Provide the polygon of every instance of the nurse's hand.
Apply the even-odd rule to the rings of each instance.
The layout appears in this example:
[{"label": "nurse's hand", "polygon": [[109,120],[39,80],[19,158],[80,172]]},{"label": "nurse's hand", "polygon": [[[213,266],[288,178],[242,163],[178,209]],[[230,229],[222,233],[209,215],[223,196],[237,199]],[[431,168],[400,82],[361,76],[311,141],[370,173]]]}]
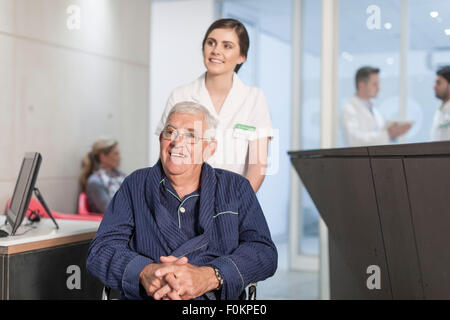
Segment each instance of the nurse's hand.
[{"label": "nurse's hand", "polygon": [[267,138],[262,138],[249,142],[249,159],[247,173],[245,177],[248,179],[255,193],[258,191],[265,177],[266,172],[267,168],[269,139]]}]

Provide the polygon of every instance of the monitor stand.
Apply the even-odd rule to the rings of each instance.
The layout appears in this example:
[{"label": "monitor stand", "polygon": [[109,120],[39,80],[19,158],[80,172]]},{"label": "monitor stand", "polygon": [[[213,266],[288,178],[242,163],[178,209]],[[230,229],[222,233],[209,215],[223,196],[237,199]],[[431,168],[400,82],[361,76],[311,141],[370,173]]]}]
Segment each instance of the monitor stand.
[{"label": "monitor stand", "polygon": [[39,201],[44,208],[48,215],[52,220],[56,227],[56,229],[59,229],[59,227],[50,210],[45,202],[45,201],[42,196],[38,188],[36,187],[34,187],[33,191]]}]

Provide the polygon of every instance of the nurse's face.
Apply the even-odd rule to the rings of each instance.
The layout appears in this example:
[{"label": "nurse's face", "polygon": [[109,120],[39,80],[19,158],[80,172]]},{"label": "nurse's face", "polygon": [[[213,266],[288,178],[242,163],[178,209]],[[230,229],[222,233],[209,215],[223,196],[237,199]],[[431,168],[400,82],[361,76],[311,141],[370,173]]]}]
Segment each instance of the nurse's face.
[{"label": "nurse's face", "polygon": [[215,141],[210,141],[204,138],[207,126],[202,114],[194,114],[174,113],[169,118],[166,126],[160,136],[160,157],[166,176],[175,175],[190,174],[197,170],[201,173],[201,166],[215,151]]},{"label": "nurse's face", "polygon": [[243,63],[246,59],[240,52],[239,39],[234,29],[228,29],[220,28],[218,29],[214,29],[207,37],[203,50],[204,64],[210,74],[217,75],[233,73],[236,65]]}]

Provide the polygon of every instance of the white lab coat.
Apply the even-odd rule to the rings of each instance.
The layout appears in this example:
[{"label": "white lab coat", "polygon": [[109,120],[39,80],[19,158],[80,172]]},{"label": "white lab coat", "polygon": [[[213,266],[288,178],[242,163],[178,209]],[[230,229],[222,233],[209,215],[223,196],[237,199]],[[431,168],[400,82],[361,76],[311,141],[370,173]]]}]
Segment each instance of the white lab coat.
[{"label": "white lab coat", "polygon": [[450,140],[450,99],[438,109],[435,113],[434,119],[431,132],[431,141],[437,141]]},{"label": "white lab coat", "polygon": [[355,96],[343,107],[341,118],[342,131],[345,145],[350,147],[389,144],[390,140],[385,121],[380,113],[373,107],[371,112],[361,99]]},{"label": "white lab coat", "polygon": [[262,91],[258,88],[245,85],[239,78],[235,72],[233,76],[233,85],[218,115],[205,85],[205,78],[206,72],[189,84],[177,88],[173,91],[168,100],[166,106],[156,130],[154,134],[159,135],[163,129],[168,115],[171,109],[176,103],[184,101],[192,101],[200,104],[207,108],[210,112],[218,121],[218,125],[216,133],[217,147],[215,154],[208,161],[209,164],[216,168],[222,168],[245,176],[249,162],[248,151],[249,141],[266,137],[273,138],[273,132],[269,111],[266,100]]}]

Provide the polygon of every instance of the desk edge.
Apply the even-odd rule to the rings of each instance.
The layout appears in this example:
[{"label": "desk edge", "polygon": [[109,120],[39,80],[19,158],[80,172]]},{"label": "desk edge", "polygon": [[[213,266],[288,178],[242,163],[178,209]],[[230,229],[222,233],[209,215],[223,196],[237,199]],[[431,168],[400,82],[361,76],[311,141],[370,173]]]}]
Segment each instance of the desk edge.
[{"label": "desk edge", "polygon": [[88,240],[92,240],[95,236],[97,232],[89,232],[85,233],[57,238],[37,241],[19,244],[1,247],[0,248],[0,254],[7,255],[26,252],[36,250],[74,243]]}]

